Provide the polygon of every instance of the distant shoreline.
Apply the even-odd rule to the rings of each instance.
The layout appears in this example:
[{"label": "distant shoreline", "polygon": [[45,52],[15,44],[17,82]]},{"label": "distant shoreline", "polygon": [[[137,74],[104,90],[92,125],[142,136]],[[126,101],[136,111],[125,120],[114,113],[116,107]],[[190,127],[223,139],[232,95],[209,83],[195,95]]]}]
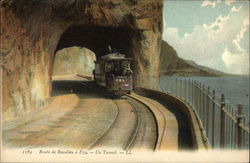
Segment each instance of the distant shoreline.
[{"label": "distant shoreline", "polygon": [[178,77],[195,77],[193,76],[198,77],[231,77],[229,76],[234,77],[250,77],[250,75],[248,74],[225,74],[227,73],[223,74],[210,74],[212,75],[204,74],[204,75],[192,73],[182,74],[175,73],[171,74],[161,73],[158,75],[163,76]]}]

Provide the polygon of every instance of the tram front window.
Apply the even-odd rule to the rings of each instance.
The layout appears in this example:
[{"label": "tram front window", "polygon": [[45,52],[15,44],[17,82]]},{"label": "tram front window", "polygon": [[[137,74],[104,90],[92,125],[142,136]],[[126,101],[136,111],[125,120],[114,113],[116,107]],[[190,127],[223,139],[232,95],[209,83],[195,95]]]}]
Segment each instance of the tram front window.
[{"label": "tram front window", "polygon": [[112,62],[110,62],[106,64],[106,72],[110,72],[113,68],[113,66]]},{"label": "tram front window", "polygon": [[120,63],[118,62],[114,62],[114,75],[117,76],[121,75],[121,70]]}]

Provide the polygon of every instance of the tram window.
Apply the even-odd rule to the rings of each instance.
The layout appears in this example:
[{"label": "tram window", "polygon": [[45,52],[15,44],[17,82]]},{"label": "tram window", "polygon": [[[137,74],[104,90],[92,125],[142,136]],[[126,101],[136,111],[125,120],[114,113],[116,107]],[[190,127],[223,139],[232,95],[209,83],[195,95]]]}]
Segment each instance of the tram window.
[{"label": "tram window", "polygon": [[116,61],[114,63],[114,68],[119,70],[120,68],[120,62]]},{"label": "tram window", "polygon": [[129,65],[129,61],[123,61],[122,63],[122,67],[129,67],[127,68],[131,67]]},{"label": "tram window", "polygon": [[107,64],[106,62],[106,70],[105,68],[106,72],[107,72],[112,70],[113,68],[113,63],[112,62],[108,62]]},{"label": "tram window", "polygon": [[96,64],[95,69],[95,73],[100,73],[100,65],[98,64]]}]

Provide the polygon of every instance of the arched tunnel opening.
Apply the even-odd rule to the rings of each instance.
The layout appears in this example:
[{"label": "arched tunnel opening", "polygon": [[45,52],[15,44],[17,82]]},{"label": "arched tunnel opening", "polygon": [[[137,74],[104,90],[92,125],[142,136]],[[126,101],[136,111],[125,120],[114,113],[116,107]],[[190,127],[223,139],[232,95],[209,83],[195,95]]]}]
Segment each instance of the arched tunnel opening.
[{"label": "arched tunnel opening", "polygon": [[91,82],[93,85],[93,71],[95,67],[96,56],[94,52],[84,47],[74,46],[65,48],[62,49],[57,51],[54,57],[53,69],[52,76],[52,96],[56,96],[61,95],[74,93],[78,95],[79,96],[81,96],[81,94],[94,93],[93,91],[91,92],[87,91],[85,85],[89,85]]},{"label": "arched tunnel opening", "polygon": [[64,48],[56,52],[54,59],[53,67],[52,78],[55,77],[59,78],[60,76],[67,75],[73,75],[84,76],[88,79],[92,79],[93,77],[93,73],[92,73],[95,67],[94,62],[96,61],[96,57],[95,53],[88,49],[84,47],[73,46],[73,47]]},{"label": "arched tunnel opening", "polygon": [[[72,93],[87,93],[85,89],[79,89],[83,86],[77,82],[65,80],[67,74],[77,75],[79,77],[89,77],[93,79],[94,62],[103,56],[111,52],[115,52],[126,55],[126,57],[132,57],[131,50],[131,40],[133,33],[131,29],[124,27],[107,27],[92,25],[73,25],[68,27],[62,35],[58,43],[57,47],[53,56],[52,75],[52,96],[63,94]],[[62,81],[56,80],[58,79]]]},{"label": "arched tunnel opening", "polygon": [[111,47],[113,51],[121,53],[126,55],[131,56],[130,51],[131,43],[131,39],[133,34],[133,30],[130,29],[125,27],[107,27],[92,25],[72,25],[63,33],[60,39],[55,52],[56,52],[61,49],[64,48],[75,46],[85,47],[89,49],[95,53],[97,58],[97,59],[104,55],[105,55],[109,53],[109,46]]}]

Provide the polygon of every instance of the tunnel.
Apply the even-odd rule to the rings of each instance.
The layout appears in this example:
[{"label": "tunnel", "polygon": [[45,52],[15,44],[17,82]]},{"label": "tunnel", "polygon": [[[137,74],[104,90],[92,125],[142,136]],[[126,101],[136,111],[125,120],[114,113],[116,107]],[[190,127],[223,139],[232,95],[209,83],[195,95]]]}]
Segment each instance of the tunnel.
[{"label": "tunnel", "polygon": [[117,52],[123,54],[127,56],[131,56],[131,38],[133,34],[133,30],[130,29],[125,27],[107,27],[92,25],[72,25],[63,33],[60,39],[55,52],[64,48],[75,46],[85,47],[89,49],[95,53],[96,54],[96,58],[98,59],[102,56],[107,54],[110,53],[109,49],[109,45],[110,46],[113,52]]},{"label": "tunnel", "polygon": [[64,48],[56,52],[54,59],[53,65],[53,69],[52,78],[54,80],[60,78],[61,78],[66,75],[69,75],[85,77],[86,79],[93,80],[93,71],[95,67],[96,56],[94,52],[84,47],[74,46],[72,47]]},{"label": "tunnel", "polygon": [[47,0],[40,1],[36,0],[32,1],[18,0],[6,0],[0,5],[3,20],[1,25],[3,42],[2,43],[3,62],[1,66],[3,82],[3,106],[4,121],[12,119],[43,106],[51,96],[52,74],[54,60],[56,52],[64,48],[75,46],[84,47],[89,49],[95,53],[97,59],[109,52],[109,45],[113,51],[121,53],[133,58],[134,84],[140,87],[157,88],[159,73],[159,61],[162,30],[162,13],[163,1],[138,1],[132,4],[130,0],[124,0],[124,4],[115,0],[99,1],[89,1],[75,0],[71,1],[63,0],[57,0],[53,1]]},{"label": "tunnel", "polygon": [[[96,59],[92,61],[93,63],[86,63],[93,66],[94,61],[100,59],[101,57],[110,53],[117,53],[126,55],[126,57],[132,57],[131,51],[131,47],[132,37],[134,35],[135,31],[127,27],[118,27],[90,25],[79,24],[75,25],[70,25],[62,34],[58,42],[53,58],[52,66],[53,70],[53,74],[54,76],[55,70],[61,74],[63,74],[63,70],[67,74],[71,68],[72,70],[77,69],[84,69],[85,62],[88,62],[85,57],[89,54],[86,49],[94,53],[90,55],[95,55]],[[70,49],[75,49],[75,52],[73,53],[70,52]],[[62,56],[63,50],[67,53]],[[84,49],[86,53],[82,55]],[[79,57],[76,58],[77,54],[74,53],[78,53]],[[61,62],[57,60],[65,60]],[[78,72],[74,74],[80,75]],[[60,67],[62,70],[58,70]]]}]

